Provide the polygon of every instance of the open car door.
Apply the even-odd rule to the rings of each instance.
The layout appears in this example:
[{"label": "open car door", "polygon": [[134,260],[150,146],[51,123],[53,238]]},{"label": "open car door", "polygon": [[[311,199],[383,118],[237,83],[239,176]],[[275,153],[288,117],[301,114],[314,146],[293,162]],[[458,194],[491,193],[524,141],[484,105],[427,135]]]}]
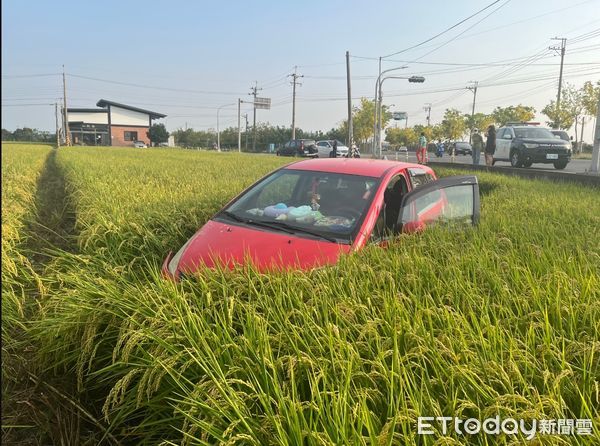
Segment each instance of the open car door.
[{"label": "open car door", "polygon": [[398,218],[398,231],[407,233],[418,232],[434,224],[441,224],[447,226],[475,225],[479,222],[480,206],[479,188],[477,177],[473,175],[463,176],[446,177],[420,186],[404,196]]}]

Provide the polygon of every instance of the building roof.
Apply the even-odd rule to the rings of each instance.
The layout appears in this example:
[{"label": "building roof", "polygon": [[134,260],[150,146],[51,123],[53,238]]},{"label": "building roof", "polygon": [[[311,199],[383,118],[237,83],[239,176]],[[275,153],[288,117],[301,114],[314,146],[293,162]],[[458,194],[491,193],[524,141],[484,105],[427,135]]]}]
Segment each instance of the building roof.
[{"label": "building roof", "polygon": [[131,106],[107,100],[102,99],[97,102],[96,106],[101,107],[114,106],[138,112],[150,115],[151,119],[155,119],[162,118],[166,117],[167,115]]},{"label": "building roof", "polygon": [[72,112],[77,113],[75,112],[82,113],[107,113],[108,111],[107,109],[89,108],[71,108],[67,107],[67,112]]},{"label": "building roof", "polygon": [[358,159],[338,158],[317,158],[296,162],[285,166],[286,169],[305,170],[310,170],[334,173],[348,174],[375,177],[381,177],[390,169],[395,167],[418,168],[429,170],[429,168],[420,164],[408,163],[389,160],[370,159],[362,158]]}]

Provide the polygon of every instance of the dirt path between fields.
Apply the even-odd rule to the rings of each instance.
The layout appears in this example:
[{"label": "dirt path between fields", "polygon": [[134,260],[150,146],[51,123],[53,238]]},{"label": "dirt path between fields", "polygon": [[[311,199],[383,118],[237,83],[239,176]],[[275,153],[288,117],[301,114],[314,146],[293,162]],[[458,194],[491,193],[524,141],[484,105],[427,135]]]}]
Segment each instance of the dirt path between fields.
[{"label": "dirt path between fields", "polygon": [[[77,396],[74,378],[69,376],[45,376],[36,364],[36,346],[27,340],[26,329],[10,335],[17,340],[18,350],[9,352],[8,365],[14,375],[9,382],[5,381],[2,394],[7,401],[3,401],[2,428],[2,444],[11,445],[81,444],[99,444],[94,438],[100,438],[104,429],[85,409]],[[35,202],[36,216],[26,224],[24,234],[28,235],[21,251],[30,259],[33,270],[41,277],[47,277],[49,264],[59,255],[78,252],[75,210],[70,199],[65,178],[57,160],[58,151],[54,149],[48,155],[36,185]],[[36,316],[38,306],[35,302],[42,298],[37,283],[28,283],[24,278],[23,291],[28,303],[24,319],[25,324]],[[104,441],[109,444],[114,442]]]},{"label": "dirt path between fields", "polygon": [[36,270],[43,269],[54,256],[53,251],[59,250],[73,253],[77,251],[77,235],[75,231],[76,214],[68,195],[65,179],[57,162],[57,150],[52,150],[46,160],[37,184],[35,203],[37,213],[35,221],[30,223],[27,229],[27,233],[30,237],[26,245],[26,250],[31,253],[31,260]]}]

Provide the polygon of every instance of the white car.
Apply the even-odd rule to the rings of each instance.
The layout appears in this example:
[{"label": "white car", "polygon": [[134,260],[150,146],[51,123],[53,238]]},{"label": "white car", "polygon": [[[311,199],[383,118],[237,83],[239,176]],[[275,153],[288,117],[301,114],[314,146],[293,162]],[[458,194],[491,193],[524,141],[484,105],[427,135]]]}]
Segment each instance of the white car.
[{"label": "white car", "polygon": [[142,141],[134,141],[133,146],[135,148],[147,148],[147,145]]},{"label": "white car", "polygon": [[[333,150],[333,146],[334,140],[323,140],[316,143],[318,151],[318,158],[325,158],[330,157]],[[347,157],[349,150],[349,148],[339,141],[337,141],[337,157]]]}]

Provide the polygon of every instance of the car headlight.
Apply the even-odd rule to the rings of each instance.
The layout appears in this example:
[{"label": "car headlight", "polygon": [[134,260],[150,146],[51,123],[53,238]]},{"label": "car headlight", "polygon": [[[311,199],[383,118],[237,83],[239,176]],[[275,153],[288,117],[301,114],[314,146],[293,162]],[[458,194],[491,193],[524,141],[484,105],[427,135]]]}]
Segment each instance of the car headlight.
[{"label": "car headlight", "polygon": [[168,265],[168,269],[170,274],[174,276],[178,268],[179,262],[183,254],[188,246],[191,242],[193,238],[193,237],[188,240],[172,258]]},{"label": "car headlight", "polygon": [[524,147],[529,149],[533,149],[539,147],[539,144],[535,143],[524,143]]}]

